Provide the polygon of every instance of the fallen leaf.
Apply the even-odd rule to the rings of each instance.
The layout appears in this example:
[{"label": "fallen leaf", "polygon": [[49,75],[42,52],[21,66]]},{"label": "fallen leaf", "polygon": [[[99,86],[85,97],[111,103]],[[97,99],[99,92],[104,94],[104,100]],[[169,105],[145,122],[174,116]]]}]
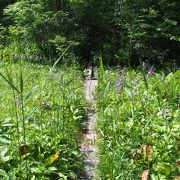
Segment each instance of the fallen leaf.
[{"label": "fallen leaf", "polygon": [[149,180],[150,172],[149,170],[144,170],[141,176],[141,180]]},{"label": "fallen leaf", "polygon": [[29,148],[28,145],[24,144],[23,144],[19,146],[19,150],[21,155],[24,155],[28,153],[29,152]]},{"label": "fallen leaf", "polygon": [[174,180],[180,180],[180,176],[176,176],[175,175]]},{"label": "fallen leaf", "polygon": [[48,164],[51,164],[55,161],[59,159],[60,155],[59,151],[58,153],[57,151],[56,153],[48,157],[46,160]]},{"label": "fallen leaf", "polygon": [[146,143],[142,145],[142,149],[141,153],[145,160],[146,159],[149,161],[151,161],[153,156],[153,152],[154,154],[152,146],[150,144]]},{"label": "fallen leaf", "polygon": [[180,159],[176,160],[176,165],[179,166],[180,166]]}]

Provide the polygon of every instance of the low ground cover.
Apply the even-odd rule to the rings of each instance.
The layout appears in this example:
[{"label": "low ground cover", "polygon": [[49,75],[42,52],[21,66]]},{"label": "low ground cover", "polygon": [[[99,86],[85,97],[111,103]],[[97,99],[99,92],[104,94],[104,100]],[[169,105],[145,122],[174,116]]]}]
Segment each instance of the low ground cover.
[{"label": "low ground cover", "polygon": [[24,62],[19,63],[5,62],[1,61],[0,66],[0,84],[1,88],[0,95],[1,112],[0,121],[0,179],[53,179],[58,179],[77,178],[78,173],[83,169],[82,159],[83,157],[79,150],[80,140],[83,123],[83,117],[85,114],[85,103],[82,76],[81,72],[74,66],[62,69],[54,68],[50,68],[46,66]]},{"label": "low ground cover", "polygon": [[99,145],[100,165],[99,163],[100,177],[103,179],[140,179],[143,173],[150,174],[151,179],[156,180],[171,179],[178,178],[178,174],[180,169],[179,163],[180,153],[180,127],[179,120],[180,111],[179,107],[180,71],[172,72],[165,74],[161,72],[157,73],[151,68],[149,72],[144,69],[138,70],[129,70],[125,69],[121,70],[104,70],[101,63],[100,74],[100,78],[96,96],[97,111],[98,119]]}]

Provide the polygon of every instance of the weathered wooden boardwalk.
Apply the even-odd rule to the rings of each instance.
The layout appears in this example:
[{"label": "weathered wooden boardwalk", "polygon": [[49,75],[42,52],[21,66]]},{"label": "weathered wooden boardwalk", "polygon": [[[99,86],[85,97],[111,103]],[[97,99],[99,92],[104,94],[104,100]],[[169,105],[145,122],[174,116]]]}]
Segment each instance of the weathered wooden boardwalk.
[{"label": "weathered wooden boardwalk", "polygon": [[98,83],[98,80],[92,79],[93,67],[89,66],[87,70],[89,71],[85,84],[85,93],[86,99],[89,103],[90,107],[88,111],[88,115],[86,119],[86,129],[84,130],[83,137],[83,141],[81,147],[81,151],[85,153],[84,165],[85,169],[84,175],[83,179],[88,180],[94,180],[98,179],[97,176],[97,171],[98,159],[97,155],[96,136],[96,115],[95,113],[93,103],[94,105],[94,97],[95,89]]}]

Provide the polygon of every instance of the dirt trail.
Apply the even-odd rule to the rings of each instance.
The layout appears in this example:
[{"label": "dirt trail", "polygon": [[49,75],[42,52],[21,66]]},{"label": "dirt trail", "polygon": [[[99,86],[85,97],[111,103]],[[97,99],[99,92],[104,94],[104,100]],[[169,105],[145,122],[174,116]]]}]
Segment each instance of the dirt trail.
[{"label": "dirt trail", "polygon": [[84,165],[85,169],[84,178],[82,179],[89,180],[96,180],[97,178],[97,171],[96,173],[98,162],[97,154],[96,139],[96,115],[94,111],[94,92],[98,82],[97,80],[92,80],[92,66],[88,67],[89,74],[85,83],[85,92],[86,98],[89,103],[90,106],[87,118],[86,119],[86,128],[88,128],[84,130],[83,137],[83,142],[81,146],[81,151],[85,153],[86,156],[84,160]]}]

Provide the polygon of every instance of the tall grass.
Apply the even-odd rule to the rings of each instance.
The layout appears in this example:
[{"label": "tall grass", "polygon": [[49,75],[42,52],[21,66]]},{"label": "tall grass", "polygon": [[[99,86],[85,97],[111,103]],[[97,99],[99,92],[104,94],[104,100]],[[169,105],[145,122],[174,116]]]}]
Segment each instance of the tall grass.
[{"label": "tall grass", "polygon": [[144,170],[149,170],[151,175],[151,179],[173,179],[179,172],[179,135],[180,128],[179,121],[179,116],[180,112],[179,107],[180,71],[170,73],[166,76],[162,73],[148,74],[148,72],[143,70],[130,70],[124,69],[120,70],[110,71],[106,70],[101,78],[97,90],[97,106],[98,122],[99,136],[100,162],[99,167],[101,179],[140,179],[141,176]]},{"label": "tall grass", "polygon": [[78,174],[83,168],[82,160],[83,156],[80,152],[79,149],[81,133],[81,128],[83,124],[83,117],[85,114],[85,105],[83,83],[81,76],[81,72],[74,66],[63,69],[34,64],[23,61],[14,63],[14,62],[1,61],[0,80],[1,89],[0,100],[1,106],[0,129],[0,175],[1,179],[57,179],[78,178]]}]

